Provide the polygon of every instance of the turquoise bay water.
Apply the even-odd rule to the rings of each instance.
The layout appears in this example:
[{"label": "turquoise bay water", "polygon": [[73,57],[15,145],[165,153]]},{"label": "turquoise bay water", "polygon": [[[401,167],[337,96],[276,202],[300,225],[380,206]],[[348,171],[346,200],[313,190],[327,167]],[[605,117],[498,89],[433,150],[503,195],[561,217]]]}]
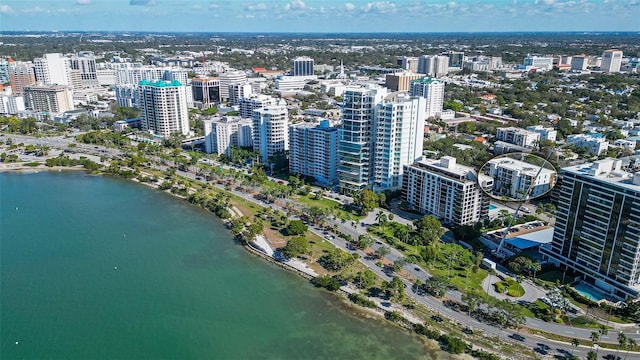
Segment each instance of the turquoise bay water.
[{"label": "turquoise bay water", "polygon": [[360,318],[347,310],[335,296],[313,288],[307,281],[254,257],[233,242],[225,227],[210,214],[158,191],[122,180],[79,173],[0,174],[0,359],[239,359],[251,358],[272,359],[407,359],[427,357],[425,348],[417,338],[382,321]]}]

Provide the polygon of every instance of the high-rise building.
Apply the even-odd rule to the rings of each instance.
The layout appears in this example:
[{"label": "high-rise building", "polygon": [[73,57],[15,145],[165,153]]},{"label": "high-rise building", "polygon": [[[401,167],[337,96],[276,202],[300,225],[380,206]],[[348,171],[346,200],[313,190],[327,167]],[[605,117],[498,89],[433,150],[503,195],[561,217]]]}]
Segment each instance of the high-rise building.
[{"label": "high-rise building", "polygon": [[425,105],[426,99],[422,97],[413,97],[400,93],[393,93],[375,106],[373,133],[374,143],[373,150],[374,154],[372,163],[373,171],[373,185],[375,190],[381,190],[393,188],[400,188],[402,184],[402,175],[404,165],[413,163],[421,158],[423,149],[425,114]]},{"label": "high-rise building", "polygon": [[0,114],[7,115],[13,115],[17,114],[22,111],[26,110],[24,99],[23,95],[18,95],[12,94],[5,92],[0,92]]},{"label": "high-rise building", "polygon": [[24,95],[26,104],[29,109],[40,112],[46,112],[52,114],[59,114],[74,109],[72,94],[68,86],[56,85],[33,85],[24,87]]},{"label": "high-rise building", "polygon": [[219,102],[229,102],[229,85],[239,83],[244,83],[246,80],[246,74],[241,71],[231,71],[220,74],[220,81],[219,85],[220,93],[220,97]]},{"label": "high-rise building", "polygon": [[602,55],[602,61],[600,67],[602,71],[612,73],[619,72],[621,65],[623,56],[623,52],[620,50],[605,50]]},{"label": "high-rise building", "polygon": [[0,84],[10,83],[9,82],[9,64],[8,60],[2,57],[0,57]]},{"label": "high-rise building", "polygon": [[148,81],[144,80],[139,83],[138,90],[138,97],[142,128],[156,135],[167,137],[174,133],[179,133],[185,135],[189,135],[189,121],[186,96],[186,87],[177,81]]},{"label": "high-rise building", "polygon": [[338,153],[340,162],[338,169],[341,191],[355,191],[364,189],[370,184],[373,173],[371,162],[373,155],[373,142],[372,137],[373,131],[374,109],[377,104],[381,102],[387,94],[387,89],[369,85],[365,87],[346,89],[343,94],[342,117],[342,126],[339,132],[339,144]]},{"label": "high-rise building", "polygon": [[410,207],[422,213],[433,215],[445,223],[456,225],[470,225],[488,218],[490,200],[480,186],[486,189],[490,189],[492,185],[492,179],[484,175],[478,175],[473,168],[457,164],[454,157],[445,156],[437,160],[421,160],[412,165],[405,165],[402,186],[402,199],[408,203]]},{"label": "high-rise building", "polygon": [[426,98],[425,107],[425,115],[427,118],[440,117],[443,111],[444,95],[445,83],[434,78],[424,77],[420,79],[412,81],[410,91],[411,96],[417,96]]},{"label": "high-rise building", "polygon": [[337,153],[338,147],[338,129],[331,126],[329,120],[322,120],[319,124],[313,123],[302,123],[289,126],[289,172],[315,178],[316,182],[324,186],[328,186],[336,184],[338,180],[338,157]]},{"label": "high-rise building", "polygon": [[253,146],[254,150],[259,152],[263,163],[268,165],[271,157],[278,153],[289,150],[289,137],[288,132],[289,128],[288,109],[284,106],[272,106],[254,110],[252,115],[253,123]]},{"label": "high-rise building", "polygon": [[238,105],[241,98],[247,98],[251,96],[253,92],[253,88],[251,84],[245,81],[246,82],[240,83],[229,84],[229,105],[233,106]]},{"label": "high-rise building", "polygon": [[49,53],[40,58],[34,59],[34,64],[36,80],[45,84],[71,85],[69,72],[71,65],[70,60],[59,53]]},{"label": "high-rise building", "polygon": [[191,85],[193,96],[194,102],[202,104],[202,107],[207,107],[211,104],[215,104],[219,101],[220,79],[215,77],[209,77],[205,78],[191,78]]},{"label": "high-rise building", "polygon": [[462,68],[465,58],[464,52],[448,51],[447,56],[449,60],[449,64],[448,65],[449,67],[458,68]]},{"label": "high-rise building", "polygon": [[84,51],[72,56],[70,60],[70,68],[73,70],[78,70],[80,73],[83,86],[99,86],[97,75],[96,61],[93,52],[88,51]]},{"label": "high-rise building", "polygon": [[419,57],[418,69],[418,73],[419,73],[438,78],[448,74],[449,60],[448,56],[432,55],[424,55]]},{"label": "high-rise building", "polygon": [[640,172],[622,168],[622,160],[609,158],[593,162],[561,169],[561,178],[557,209],[557,215],[553,239],[550,247],[542,247],[541,252],[562,268],[575,271],[583,280],[596,286],[615,298],[637,298],[640,293]]},{"label": "high-rise building", "polygon": [[409,91],[410,87],[411,81],[422,78],[425,75],[409,72],[404,72],[400,73],[386,74],[385,79],[385,87],[386,87],[393,91],[399,91],[404,92]]},{"label": "high-rise building", "polygon": [[588,68],[589,64],[589,59],[586,55],[582,54],[582,55],[573,56],[571,59],[571,70],[585,70]]},{"label": "high-rise building", "polygon": [[225,154],[231,156],[231,147],[248,147],[252,146],[252,119],[243,119],[239,117],[229,116],[223,117],[215,117],[204,121],[205,151],[208,153]]},{"label": "high-rise building", "polygon": [[310,76],[314,75],[314,59],[304,56],[302,57],[297,57],[291,60],[291,76]]},{"label": "high-rise building", "polygon": [[120,106],[138,108],[138,90],[137,85],[120,85],[114,87],[116,99],[117,104]]},{"label": "high-rise building", "polygon": [[283,101],[281,102],[277,99],[267,95],[261,94],[256,95],[254,94],[249,97],[245,98],[240,98],[238,102],[239,108],[239,116],[243,118],[252,118],[254,110],[265,107],[270,107],[280,105],[286,106],[286,102]]},{"label": "high-rise building", "polygon": [[524,60],[522,65],[520,68],[524,70],[529,70],[534,69],[542,71],[545,71],[553,69],[553,58],[551,57],[527,56]]},{"label": "high-rise building", "polygon": [[9,65],[9,78],[11,85],[12,92],[15,94],[22,94],[24,91],[24,87],[35,84],[36,82],[33,66],[29,63],[20,63],[14,62]]},{"label": "high-rise building", "polygon": [[400,60],[400,64],[402,68],[402,69],[415,73],[419,72],[418,71],[418,65],[419,61],[418,57],[411,57],[403,56]]}]

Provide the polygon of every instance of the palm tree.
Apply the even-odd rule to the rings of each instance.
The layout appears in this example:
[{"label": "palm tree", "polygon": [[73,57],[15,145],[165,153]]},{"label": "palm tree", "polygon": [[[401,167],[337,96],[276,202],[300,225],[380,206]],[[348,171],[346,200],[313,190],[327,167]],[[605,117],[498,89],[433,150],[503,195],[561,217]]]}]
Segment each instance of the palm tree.
[{"label": "palm tree", "polygon": [[616,354],[615,358],[618,359],[618,355],[617,357],[619,351],[622,347],[626,348],[627,344],[627,336],[621,331],[620,331],[617,338],[618,342],[618,346],[616,348]]},{"label": "palm tree", "polygon": [[480,303],[480,298],[474,293],[466,293],[468,294],[463,294],[461,298],[463,302],[467,303],[468,311],[468,317],[467,328],[470,328],[471,313],[476,311]]},{"label": "palm tree", "polygon": [[383,211],[381,210],[379,210],[377,214],[375,219],[379,226],[384,227],[384,223],[386,222],[387,218],[387,217]]},{"label": "palm tree", "polygon": [[578,339],[574,338],[573,338],[571,342],[571,343],[574,348],[574,351],[572,351],[571,355],[573,359],[573,355],[576,347],[577,348],[580,344],[580,341]]},{"label": "palm tree", "polygon": [[[600,333],[595,331],[591,333],[590,338],[592,342],[591,348],[593,348],[599,341],[600,337]],[[596,351],[596,359],[597,357],[597,349]]]},{"label": "palm tree", "polygon": [[628,336],[626,350],[627,350],[625,355],[624,360],[626,360],[629,352],[631,349],[635,349],[635,348],[637,345],[636,341],[633,338],[629,337]]}]

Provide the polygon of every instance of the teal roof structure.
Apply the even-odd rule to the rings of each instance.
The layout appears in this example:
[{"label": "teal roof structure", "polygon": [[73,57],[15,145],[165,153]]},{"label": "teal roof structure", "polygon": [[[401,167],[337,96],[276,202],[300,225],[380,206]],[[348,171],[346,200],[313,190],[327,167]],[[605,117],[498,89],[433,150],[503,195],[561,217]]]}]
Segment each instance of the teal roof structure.
[{"label": "teal roof structure", "polygon": [[165,87],[182,86],[182,83],[176,80],[171,81],[155,80],[157,81],[141,80],[138,85],[144,86],[142,85],[160,87]]}]

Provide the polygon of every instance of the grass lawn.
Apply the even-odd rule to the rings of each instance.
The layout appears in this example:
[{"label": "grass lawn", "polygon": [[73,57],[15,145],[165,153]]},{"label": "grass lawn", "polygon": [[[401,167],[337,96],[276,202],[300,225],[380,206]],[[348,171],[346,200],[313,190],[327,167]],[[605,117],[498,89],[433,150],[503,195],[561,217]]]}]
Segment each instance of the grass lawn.
[{"label": "grass lawn", "polygon": [[505,289],[507,294],[508,295],[514,297],[519,297],[523,296],[525,292],[523,287],[512,278],[505,278],[505,279],[494,284],[497,293],[505,293]]},{"label": "grass lawn", "polygon": [[351,221],[358,221],[365,216],[359,216],[349,211],[345,210],[343,205],[335,201],[325,198],[318,199],[314,199],[313,196],[304,196],[300,195],[293,197],[293,200],[310,207],[314,206],[331,212],[337,217],[344,220]]},{"label": "grass lawn", "polygon": [[[480,269],[475,273],[466,269],[457,268],[452,265],[450,276],[451,285],[459,289],[463,292],[475,292],[481,294],[485,293],[483,288],[482,290],[482,281],[488,274],[486,270]],[[426,270],[433,275],[439,275],[444,277],[448,277],[449,272],[446,264],[438,262],[434,266],[426,267]]]}]

